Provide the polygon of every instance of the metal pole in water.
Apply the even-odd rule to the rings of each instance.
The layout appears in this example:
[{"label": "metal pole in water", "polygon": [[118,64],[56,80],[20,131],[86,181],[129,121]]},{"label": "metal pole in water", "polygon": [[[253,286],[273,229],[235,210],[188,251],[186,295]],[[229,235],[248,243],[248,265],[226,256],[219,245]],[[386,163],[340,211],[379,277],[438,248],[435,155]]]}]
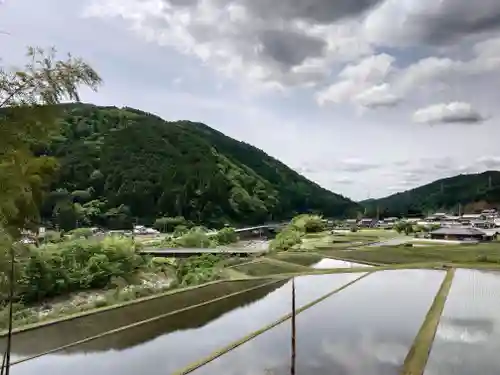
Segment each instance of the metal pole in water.
[{"label": "metal pole in water", "polygon": [[11,266],[9,278],[9,311],[8,332],[6,350],[2,371],[5,375],[9,375],[10,371],[10,357],[12,337],[13,315],[13,307],[14,285],[14,266],[15,256],[13,247],[11,245],[10,249],[11,261]]},{"label": "metal pole in water", "polygon": [[295,375],[296,361],[296,324],[295,320],[296,316],[295,295],[295,289],[294,278],[292,278],[292,314],[291,321],[292,325],[291,342],[292,347],[291,348],[291,369],[290,373],[291,375]]}]

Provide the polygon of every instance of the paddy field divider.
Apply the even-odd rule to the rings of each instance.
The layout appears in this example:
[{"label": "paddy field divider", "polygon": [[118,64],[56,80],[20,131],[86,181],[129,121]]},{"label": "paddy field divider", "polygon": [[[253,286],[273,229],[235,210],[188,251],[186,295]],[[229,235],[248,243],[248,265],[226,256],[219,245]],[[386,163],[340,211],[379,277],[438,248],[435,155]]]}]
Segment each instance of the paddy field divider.
[{"label": "paddy field divider", "polygon": [[[51,354],[79,345],[110,335],[122,332],[129,329],[133,328],[178,314],[193,309],[199,308],[232,297],[249,292],[275,284],[285,280],[285,278],[276,278],[264,283],[219,297],[213,299],[172,311],[150,318],[142,320],[114,329],[110,330],[64,345],[15,361],[11,362],[11,366],[31,360],[50,354]],[[264,280],[269,280],[269,278],[261,278]]]},{"label": "paddy field divider", "polygon": [[[173,375],[186,375],[209,363],[260,335],[268,331],[291,318],[293,314],[289,313],[270,324],[247,335],[239,340],[235,341],[200,360],[189,365],[183,369],[172,374]],[[321,302],[335,294],[345,289],[373,273],[374,272],[368,272],[354,280],[345,284],[301,307],[296,309],[295,315],[299,314]]]}]

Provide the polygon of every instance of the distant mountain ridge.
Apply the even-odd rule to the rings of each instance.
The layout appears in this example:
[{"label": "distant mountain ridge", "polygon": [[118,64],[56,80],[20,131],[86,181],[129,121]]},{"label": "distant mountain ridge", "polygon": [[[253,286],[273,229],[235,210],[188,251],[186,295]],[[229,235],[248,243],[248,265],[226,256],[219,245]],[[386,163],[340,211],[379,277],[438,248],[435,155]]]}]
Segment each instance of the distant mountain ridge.
[{"label": "distant mountain ridge", "polygon": [[339,217],[351,215],[359,209],[358,204],[343,196],[326,190],[255,147],[228,137],[204,124],[187,121],[168,122],[155,115],[131,108],[102,107],[89,104],[63,104],[61,108],[62,133],[52,139],[49,145],[39,145],[37,153],[56,157],[60,163],[60,170],[42,207],[42,217],[47,221],[56,221],[69,229],[77,225],[103,225],[114,227],[130,226],[132,221],[147,223],[160,216],[182,216],[191,221],[208,225],[220,225],[224,223],[249,224],[290,218],[298,212],[323,212],[326,216]]},{"label": "distant mountain ridge", "polygon": [[470,174],[462,174],[457,176],[441,179],[419,187],[382,198],[366,200],[359,202],[365,209],[366,214],[374,215],[378,209],[379,215],[388,216],[415,214],[425,214],[431,211],[447,211],[476,212],[486,208],[500,208],[500,171],[487,171],[482,173]]}]

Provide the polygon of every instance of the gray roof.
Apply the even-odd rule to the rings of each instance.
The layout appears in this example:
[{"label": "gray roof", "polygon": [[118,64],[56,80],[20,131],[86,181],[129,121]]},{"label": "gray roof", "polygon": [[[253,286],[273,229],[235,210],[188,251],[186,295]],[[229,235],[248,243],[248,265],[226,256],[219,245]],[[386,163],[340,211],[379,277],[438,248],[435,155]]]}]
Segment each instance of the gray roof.
[{"label": "gray roof", "polygon": [[466,227],[449,227],[445,228],[443,227],[431,232],[431,234],[455,235],[472,236],[485,235],[485,233],[479,229]]}]

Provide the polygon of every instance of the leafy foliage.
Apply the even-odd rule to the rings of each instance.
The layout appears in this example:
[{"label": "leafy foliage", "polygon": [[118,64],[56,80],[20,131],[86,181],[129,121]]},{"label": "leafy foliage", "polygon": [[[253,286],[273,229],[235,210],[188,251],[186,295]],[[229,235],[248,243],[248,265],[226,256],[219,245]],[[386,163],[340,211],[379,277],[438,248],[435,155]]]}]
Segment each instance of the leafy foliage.
[{"label": "leafy foliage", "polygon": [[[43,152],[58,159],[61,165],[57,179],[51,186],[52,191],[44,201],[42,215],[47,222],[69,225],[104,226],[120,229],[129,228],[133,223],[154,224],[161,231],[172,232],[176,226],[203,223],[212,227],[220,227],[226,224],[256,224],[268,221],[287,219],[301,212],[323,211],[326,215],[342,217],[358,206],[352,201],[323,189],[256,148],[230,138],[202,124],[184,121],[167,122],[156,116],[129,108],[101,107],[91,105],[70,104],[59,106],[64,114],[60,120],[62,134],[53,137]],[[69,219],[62,221],[57,218],[64,212]]]},{"label": "leafy foliage", "polygon": [[230,227],[226,227],[220,230],[219,230],[215,236],[216,242],[220,245],[225,245],[237,242],[238,240],[238,236],[234,229]]},{"label": "leafy foliage", "polygon": [[164,217],[156,219],[153,225],[154,228],[162,232],[166,233],[170,233],[175,231],[177,227],[182,226],[186,227],[186,228],[190,225],[185,218],[181,216],[175,217]]},{"label": "leafy foliage", "polygon": [[110,285],[111,279],[119,277],[127,279],[131,277],[140,269],[146,265],[145,259],[136,254],[134,244],[130,239],[110,237],[100,242],[85,240],[76,240],[63,242],[56,245],[50,244],[37,248],[30,248],[28,256],[23,258],[23,264],[21,268],[21,279],[17,286],[16,295],[26,303],[38,302],[46,298],[68,293],[74,291],[92,288],[103,288]]},{"label": "leafy foliage", "polygon": [[326,226],[324,222],[322,217],[318,215],[313,215],[303,214],[292,218],[291,225],[299,231],[307,233],[317,233],[325,230]]},{"label": "leafy foliage", "polygon": [[424,215],[438,211],[453,211],[458,213],[461,204],[461,212],[473,213],[488,208],[500,208],[500,171],[488,171],[484,173],[460,175],[435,181],[420,187],[379,199],[373,199],[361,202],[370,214],[375,214],[378,206],[381,216],[395,216],[412,214],[419,215]]},{"label": "leafy foliage", "polygon": [[29,61],[23,68],[0,68],[0,219],[9,231],[17,235],[20,229],[30,227],[37,219],[43,191],[47,184],[48,179],[57,169],[56,159],[42,153],[34,155],[32,151],[35,145],[42,145],[57,133],[59,109],[56,105],[62,100],[79,100],[77,88],[82,84],[96,89],[101,80],[95,71],[84,61],[70,56],[63,60],[56,60],[56,50],[45,51],[40,49],[29,48],[27,57]]},{"label": "leafy foliage", "polygon": [[175,242],[178,246],[182,247],[191,248],[207,248],[214,247],[218,244],[214,240],[210,238],[204,230],[198,227],[195,227],[190,230],[179,238],[176,239]]},{"label": "leafy foliage", "polygon": [[285,251],[290,249],[294,246],[301,243],[304,233],[292,227],[288,227],[279,232],[275,238],[271,241],[269,246],[271,250],[275,251],[278,250],[283,250]]},{"label": "leafy foliage", "polygon": [[271,242],[269,246],[270,250],[282,250],[284,251],[289,250],[295,246],[301,244],[303,238],[307,233],[310,236],[323,231],[326,229],[326,225],[321,216],[318,215],[302,214],[297,216],[296,216],[291,220],[290,224],[283,228]]},{"label": "leafy foliage", "polygon": [[178,259],[176,270],[176,275],[177,279],[181,285],[193,285],[218,279],[220,276],[216,264],[223,260],[223,255],[205,254],[200,256],[190,257],[186,259]]}]

